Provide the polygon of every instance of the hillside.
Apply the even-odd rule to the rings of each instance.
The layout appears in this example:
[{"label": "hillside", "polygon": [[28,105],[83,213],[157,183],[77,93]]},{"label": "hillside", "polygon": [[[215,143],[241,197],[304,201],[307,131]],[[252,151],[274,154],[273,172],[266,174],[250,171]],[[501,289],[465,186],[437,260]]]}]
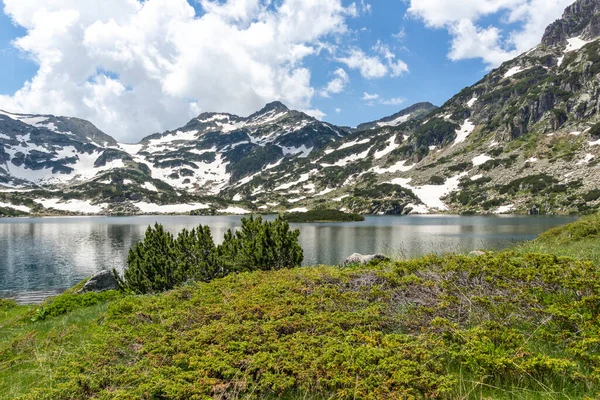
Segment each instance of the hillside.
[{"label": "hillside", "polygon": [[[192,283],[165,294],[149,296],[124,296],[116,292],[80,295],[68,293],[47,301],[42,307],[17,306],[7,301],[0,302],[0,392],[5,399],[159,398],[164,399],[210,398],[363,399],[399,398],[482,399],[596,398],[600,395],[597,308],[599,271],[596,264],[572,258],[509,251],[474,257],[451,255],[349,268],[331,267],[303,268],[271,272],[242,273],[208,283]],[[549,232],[537,240],[545,243],[549,237],[566,237],[573,232],[585,232],[562,246],[582,240],[593,241],[598,248],[598,216]]]},{"label": "hillside", "polygon": [[314,209],[336,209],[360,214],[457,213],[587,214],[600,208],[600,192],[596,185],[600,178],[600,122],[598,105],[600,64],[600,0],[580,0],[566,9],[562,18],[548,27],[539,45],[487,74],[481,81],[465,89],[438,108],[428,103],[419,103],[386,118],[350,129],[333,126],[275,102],[247,118],[224,113],[204,113],[175,131],[151,135],[135,145],[119,144],[86,122],[62,117],[3,114],[0,124],[0,184],[8,188],[0,193],[0,208],[9,213],[81,212],[126,214],[179,212],[228,213],[303,211]]}]

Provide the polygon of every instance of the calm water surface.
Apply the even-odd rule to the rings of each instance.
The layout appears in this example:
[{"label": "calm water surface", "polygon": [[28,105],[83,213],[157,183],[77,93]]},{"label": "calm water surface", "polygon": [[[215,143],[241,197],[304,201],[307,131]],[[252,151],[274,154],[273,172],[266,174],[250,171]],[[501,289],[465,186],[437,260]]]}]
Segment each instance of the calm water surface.
[{"label": "calm water surface", "polygon": [[[122,271],[128,251],[134,243],[142,238],[147,227],[157,221],[174,234],[185,228],[191,228],[200,224],[209,225],[218,244],[227,230],[240,227],[240,217],[149,216],[145,217],[87,217],[20,219],[0,219],[0,297],[11,297],[20,302],[35,302],[72,286],[87,276],[102,270],[115,268]],[[366,222],[356,223],[294,224],[301,232],[300,241],[305,253],[305,265],[336,264],[354,252],[366,254],[382,253],[394,256],[417,256],[429,253],[463,252],[481,248],[500,250],[519,242],[532,239],[545,230],[574,221],[571,217],[463,216],[408,216],[404,217],[367,217]]]}]

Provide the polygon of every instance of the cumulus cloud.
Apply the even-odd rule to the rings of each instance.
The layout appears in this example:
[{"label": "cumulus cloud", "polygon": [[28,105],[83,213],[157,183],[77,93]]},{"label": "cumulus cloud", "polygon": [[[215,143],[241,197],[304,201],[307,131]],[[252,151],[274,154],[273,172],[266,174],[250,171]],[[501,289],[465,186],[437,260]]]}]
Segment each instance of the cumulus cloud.
[{"label": "cumulus cloud", "polygon": [[397,98],[385,99],[382,100],[381,99],[380,104],[387,105],[398,105],[403,104],[406,100],[406,99],[399,97],[395,97]]},{"label": "cumulus cloud", "polygon": [[[283,0],[275,6],[268,0],[199,0],[203,12],[198,16],[186,0],[101,0],[4,0],[4,11],[16,24],[25,28],[26,34],[12,43],[16,48],[39,65],[36,75],[12,96],[0,96],[0,108],[21,112],[48,113],[75,116],[91,120],[103,130],[123,141],[135,141],[147,134],[177,127],[202,111],[226,111],[246,116],[270,101],[280,100],[294,108],[310,110],[315,90],[311,85],[311,71],[302,64],[306,56],[315,55],[331,40],[347,32],[346,22],[356,11],[342,5],[342,0]],[[325,114],[313,109],[312,114],[322,118]],[[340,88],[333,82],[330,93]],[[371,73],[380,75],[376,67]]]},{"label": "cumulus cloud", "polygon": [[370,94],[366,92],[364,92],[362,99],[364,101],[370,101],[374,100],[379,99],[380,96],[377,94]]},{"label": "cumulus cloud", "polygon": [[369,79],[383,78],[387,76],[397,77],[409,71],[408,65],[401,60],[396,60],[396,56],[391,51],[389,47],[379,42],[372,49],[379,54],[373,55],[367,55],[362,49],[356,48],[350,49],[345,56],[335,58],[335,60],[346,65],[351,69],[358,70],[364,78]]},{"label": "cumulus cloud", "polygon": [[[565,7],[571,4],[574,0],[462,0],[458,2],[454,0],[408,0],[410,4],[408,11],[408,15],[421,19],[428,27],[447,29],[452,37],[451,49],[448,57],[453,60],[480,58],[491,68],[533,47],[539,43],[545,29],[550,23],[560,17]],[[482,26],[482,19],[500,14],[500,26]]]},{"label": "cumulus cloud", "polygon": [[377,104],[384,105],[399,105],[405,102],[407,100],[401,97],[385,99],[387,98],[383,98],[378,94],[371,94],[367,92],[364,92],[362,99],[365,102],[370,106],[373,106]]},{"label": "cumulus cloud", "polygon": [[338,68],[334,73],[335,77],[329,82],[327,86],[320,91],[320,95],[323,97],[330,97],[331,94],[338,94],[342,92],[350,81],[349,76],[343,68]]}]

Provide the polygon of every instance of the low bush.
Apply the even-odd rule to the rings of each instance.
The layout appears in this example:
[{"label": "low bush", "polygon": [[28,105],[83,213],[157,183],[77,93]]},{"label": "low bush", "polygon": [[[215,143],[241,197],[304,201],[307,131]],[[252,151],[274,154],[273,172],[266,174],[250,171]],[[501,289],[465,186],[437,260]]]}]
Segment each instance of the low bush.
[{"label": "low bush", "polygon": [[108,302],[115,299],[120,296],[119,291],[107,291],[99,293],[91,292],[83,294],[79,294],[70,292],[51,298],[46,301],[30,315],[28,316],[33,322],[43,320],[49,317],[55,317],[66,314],[81,308],[90,307],[99,304]]},{"label": "low bush", "polygon": [[190,231],[184,230],[175,238],[159,224],[148,228],[144,240],[136,244],[130,251],[127,262],[127,267],[122,277],[114,270],[113,272],[122,291],[142,294],[163,292],[190,281],[209,281],[236,272],[259,270],[272,270],[300,266],[303,260],[303,251],[298,242],[299,231],[292,231],[287,221],[279,218],[273,222],[263,222],[262,217],[251,217],[242,219],[242,229],[236,232],[228,231],[222,244],[216,248],[209,226],[200,226]]}]

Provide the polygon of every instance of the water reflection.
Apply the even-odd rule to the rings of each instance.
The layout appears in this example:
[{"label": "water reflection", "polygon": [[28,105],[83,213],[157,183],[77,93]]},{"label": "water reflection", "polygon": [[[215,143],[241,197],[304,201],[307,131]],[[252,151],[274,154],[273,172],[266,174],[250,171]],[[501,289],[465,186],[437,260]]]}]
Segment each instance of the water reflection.
[{"label": "water reflection", "polygon": [[[209,225],[218,244],[226,231],[240,227],[240,217],[208,217],[170,216],[166,217],[125,217],[10,219],[0,220],[0,297],[42,298],[61,289],[70,287],[85,277],[104,269],[123,269],[129,248],[142,238],[147,227],[155,222],[161,222],[174,235],[184,228],[192,228],[200,224]],[[500,249],[521,241],[531,239],[547,229],[573,221],[570,217],[492,217],[470,216],[410,216],[406,217],[368,217],[365,222],[344,224],[302,224],[294,226],[301,230],[300,242],[305,251],[305,265],[326,264],[337,264],[354,252],[366,254],[383,253],[393,256],[413,257],[428,253],[461,252],[479,248]]]}]

